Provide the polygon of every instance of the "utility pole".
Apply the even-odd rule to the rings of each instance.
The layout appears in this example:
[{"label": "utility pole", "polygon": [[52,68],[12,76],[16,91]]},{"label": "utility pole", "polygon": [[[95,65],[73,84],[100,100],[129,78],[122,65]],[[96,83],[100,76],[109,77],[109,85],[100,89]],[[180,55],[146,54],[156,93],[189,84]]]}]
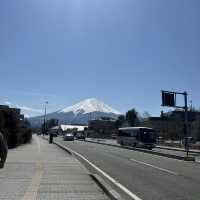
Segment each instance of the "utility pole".
[{"label": "utility pole", "polygon": [[47,134],[46,133],[46,112],[48,101],[45,101],[45,107],[44,120],[44,128],[43,135]]},{"label": "utility pole", "polygon": [[187,157],[188,157],[189,151],[189,140],[188,136],[189,138],[188,129],[188,114],[187,99],[187,92],[184,92],[183,95],[184,95],[185,107],[184,106],[185,110],[185,119],[184,126],[185,140],[185,148],[187,153]]}]

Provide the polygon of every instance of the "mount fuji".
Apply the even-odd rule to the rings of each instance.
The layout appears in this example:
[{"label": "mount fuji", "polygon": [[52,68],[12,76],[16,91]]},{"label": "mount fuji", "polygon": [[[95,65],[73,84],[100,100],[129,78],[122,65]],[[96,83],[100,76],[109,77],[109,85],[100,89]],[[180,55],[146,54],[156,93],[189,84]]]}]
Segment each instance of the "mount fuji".
[{"label": "mount fuji", "polygon": [[[116,119],[121,113],[102,102],[94,98],[90,98],[79,102],[73,105],[57,111],[46,115],[46,119],[50,119],[54,118],[59,120],[59,124],[87,124],[89,120],[93,119],[97,119],[103,117],[108,117]],[[30,124],[31,122],[32,127],[37,127],[42,125],[44,118],[44,116],[39,116],[35,117],[29,118]]]}]

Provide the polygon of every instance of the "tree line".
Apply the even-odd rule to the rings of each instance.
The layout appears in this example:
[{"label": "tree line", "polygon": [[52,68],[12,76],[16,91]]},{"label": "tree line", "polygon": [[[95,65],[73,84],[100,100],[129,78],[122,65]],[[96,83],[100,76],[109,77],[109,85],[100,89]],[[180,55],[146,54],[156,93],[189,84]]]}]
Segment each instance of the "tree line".
[{"label": "tree line", "polygon": [[116,121],[116,127],[119,128],[123,126],[125,124],[129,125],[130,126],[135,126],[139,123],[140,119],[139,121],[139,115],[137,111],[134,108],[130,110],[124,115],[120,115]]}]

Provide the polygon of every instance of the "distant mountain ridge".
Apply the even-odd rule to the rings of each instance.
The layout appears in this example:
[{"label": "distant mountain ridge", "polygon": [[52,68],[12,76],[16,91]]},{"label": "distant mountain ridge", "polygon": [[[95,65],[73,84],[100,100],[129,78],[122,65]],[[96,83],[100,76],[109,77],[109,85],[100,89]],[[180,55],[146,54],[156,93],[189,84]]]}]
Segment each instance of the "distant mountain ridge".
[{"label": "distant mountain ridge", "polygon": [[[100,101],[95,98],[90,98],[79,102],[73,105],[57,111],[46,115],[46,119],[49,119],[54,118],[59,120],[59,124],[87,124],[89,120],[94,119],[96,119],[102,117],[110,117],[116,119],[121,113],[118,111],[112,108],[101,101]],[[44,118],[44,116],[37,116],[39,117],[35,117],[29,118],[30,124],[31,122],[32,127],[37,127],[42,125]]]}]

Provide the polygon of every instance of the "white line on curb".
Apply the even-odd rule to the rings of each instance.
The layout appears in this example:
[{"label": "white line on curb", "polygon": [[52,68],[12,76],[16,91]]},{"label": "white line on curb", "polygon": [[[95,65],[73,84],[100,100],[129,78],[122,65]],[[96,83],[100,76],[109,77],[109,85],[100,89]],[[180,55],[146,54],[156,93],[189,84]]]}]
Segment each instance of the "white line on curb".
[{"label": "white line on curb", "polygon": [[[62,146],[67,149],[67,150],[72,152],[75,156],[76,155],[82,159],[94,168],[105,177],[115,185],[118,187],[134,200],[143,200],[140,198],[129,190],[124,186],[118,182],[113,178],[110,176],[105,172],[92,163],[88,160],[82,155],[65,146],[64,145],[60,145]],[[59,145],[61,144],[59,143],[58,143]]]},{"label": "white line on curb", "polygon": [[130,159],[130,160],[140,164],[148,166],[159,170],[162,171],[175,175],[179,175],[177,173],[170,170],[169,170],[155,166],[156,165],[153,165],[140,161],[134,159]]}]

